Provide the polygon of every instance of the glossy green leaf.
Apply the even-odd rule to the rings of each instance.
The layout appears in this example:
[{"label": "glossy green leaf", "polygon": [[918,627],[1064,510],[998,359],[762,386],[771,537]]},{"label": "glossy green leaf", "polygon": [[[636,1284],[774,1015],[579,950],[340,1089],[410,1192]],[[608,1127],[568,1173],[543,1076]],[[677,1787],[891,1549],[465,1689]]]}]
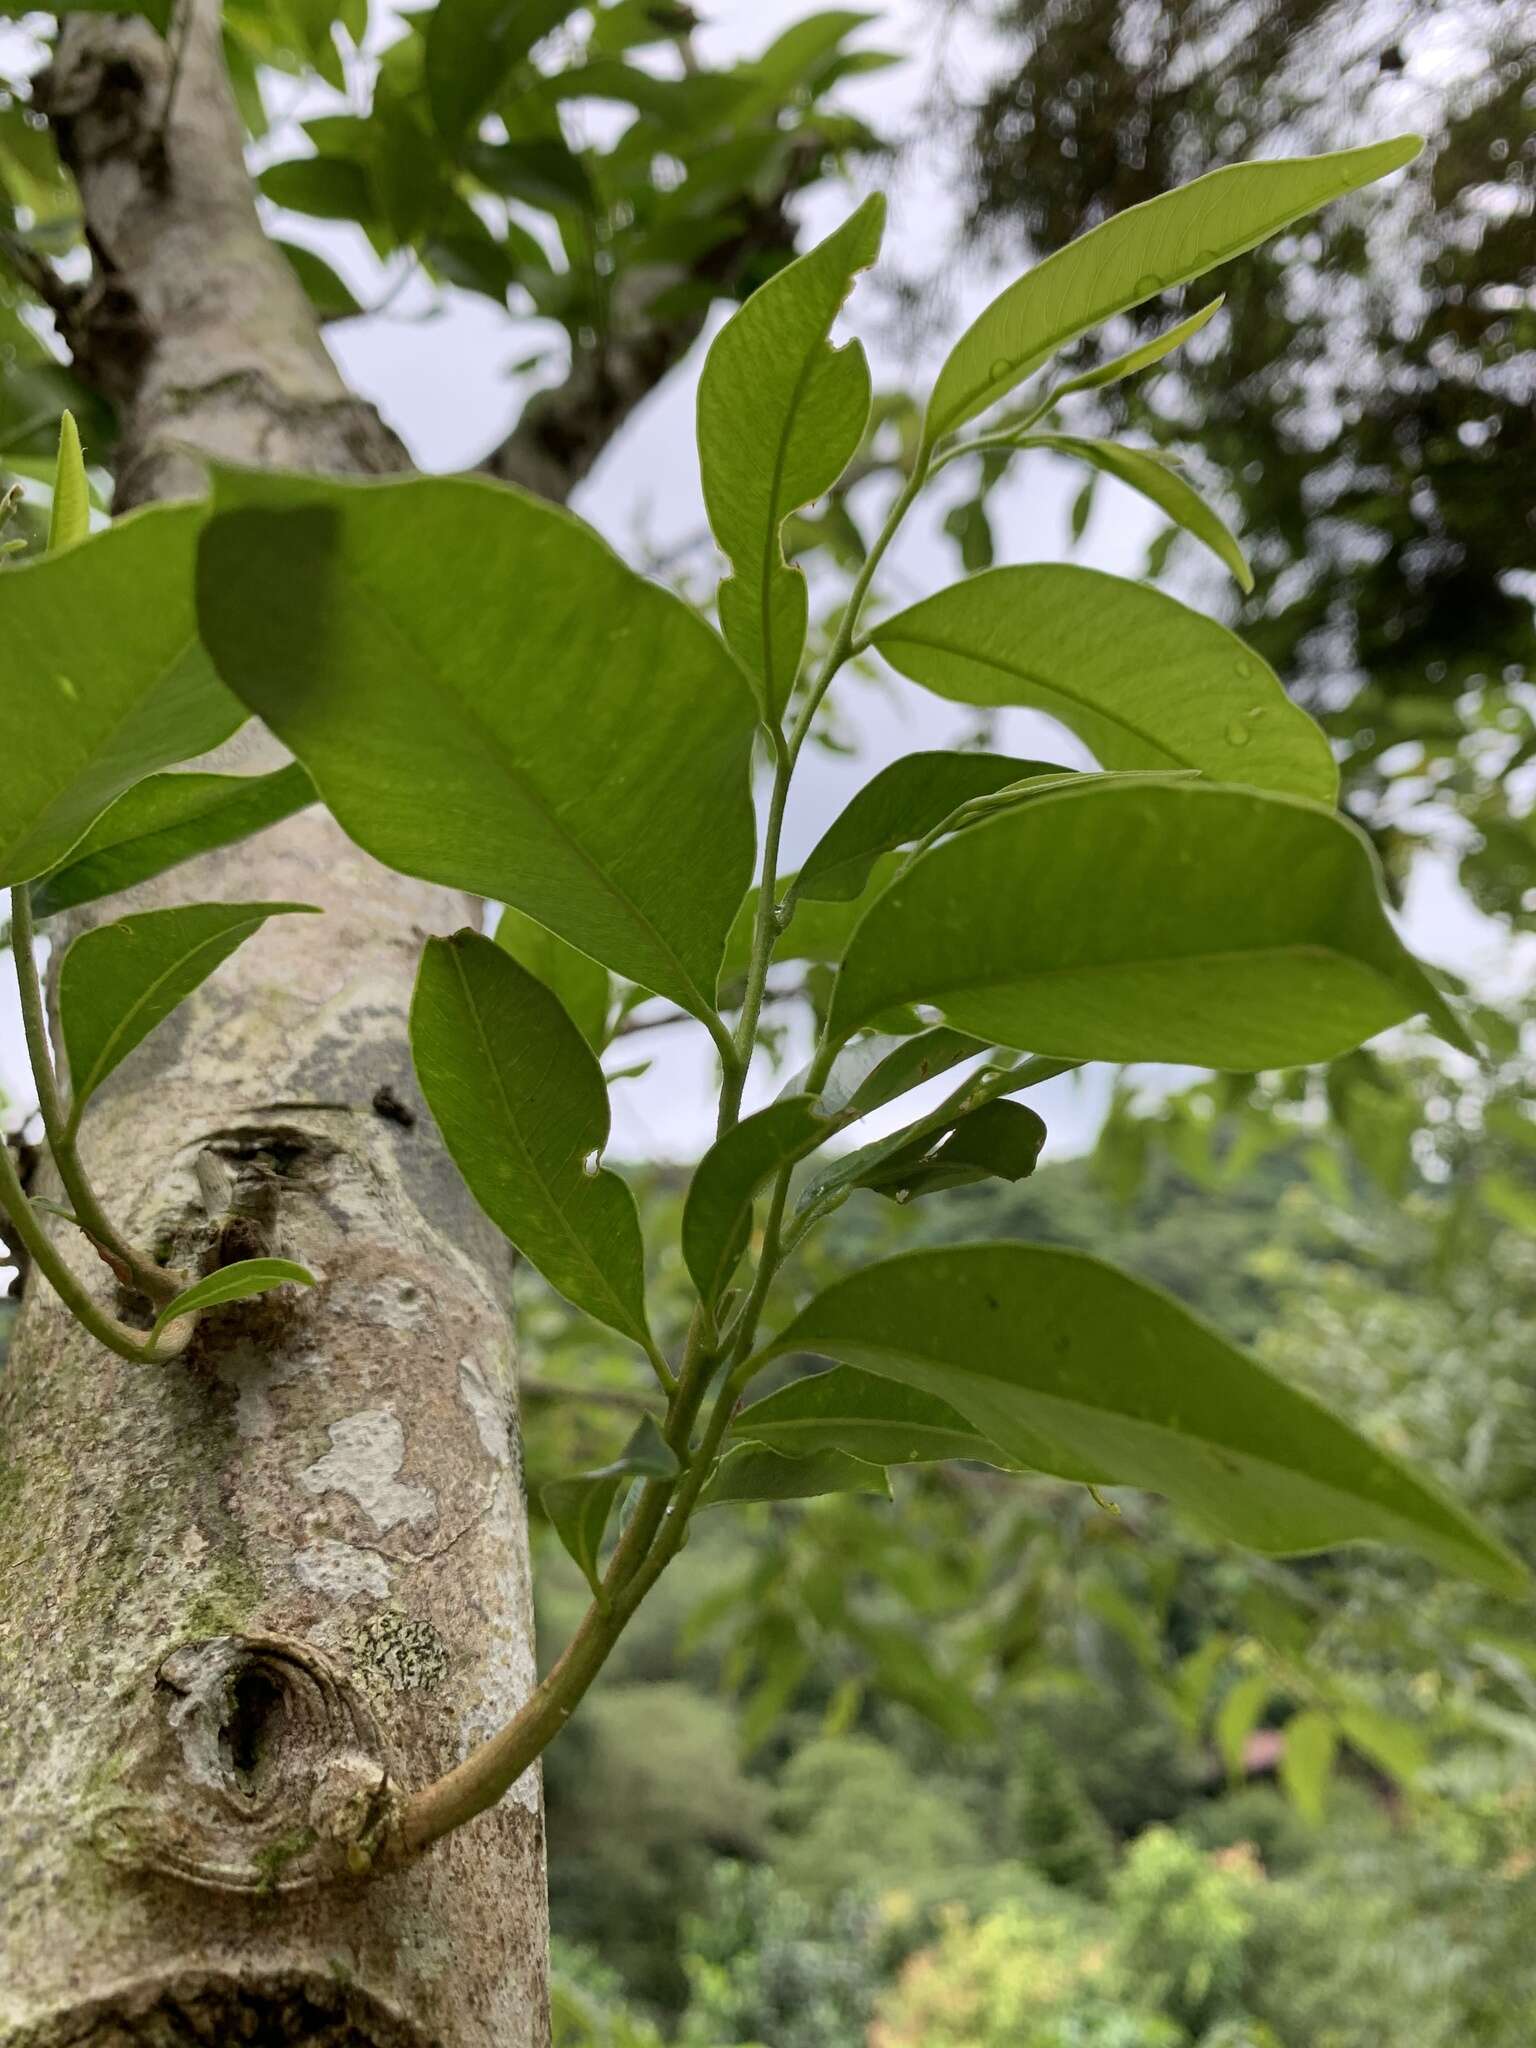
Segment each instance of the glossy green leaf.
[{"label": "glossy green leaf", "polygon": [[843,1365],[802,1377],[742,1410],[731,1427],[734,1438],[763,1444],[791,1458],[834,1449],[879,1466],[963,1459],[1009,1470],[1021,1469],[1018,1461],[980,1433],[946,1402],[913,1386]]},{"label": "glossy green leaf", "polygon": [[596,534],[563,510],[484,480],[435,478],[361,485],[221,470],[199,564],[200,617],[206,642],[225,677],[307,767],[337,821],[367,850],[393,867],[513,905],[613,970],[700,1015],[709,1012],[726,937],[750,879],[755,837],[748,778],[755,720],[750,693],[726,648],[685,603],[630,571]]},{"label": "glossy green leaf", "polygon": [[72,1089],[71,1122],[76,1122],[90,1096],[125,1057],[270,916],[299,913],[317,914],[313,906],[291,903],[211,903],[140,912],[82,934],[65,952],[59,980],[59,1009]]},{"label": "glossy green leaf", "polygon": [[947,1401],[982,1433],[1025,1462],[1069,1478],[1138,1485],[1166,1494],[1222,1534],[1264,1552],[1302,1552],[1363,1539],[1398,1544],[1499,1589],[1519,1592],[1528,1582],[1520,1563],[1463,1511],[1310,1399],[1285,1385],[1172,1298],[1079,1251],[1017,1244],[986,1244],[912,1253],[867,1267],[818,1295],[764,1351],[764,1358],[810,1352],[890,1377]]},{"label": "glossy green leaf", "polygon": [[883,769],[858,791],[803,862],[793,885],[794,899],[850,901],[862,893],[880,855],[918,840],[941,824],[960,806],[1034,777],[1057,777],[1063,772],[1060,765],[987,753],[933,751],[904,756]]},{"label": "glossy green leaf", "polygon": [[253,777],[176,772],[152,776],[128,789],[98,820],[60,865],[31,886],[34,915],[40,919],[128,889],[201,853],[235,843],[315,802],[315,791],[305,771],[294,762],[271,774]]},{"label": "glossy green leaf", "polygon": [[954,1027],[996,1043],[1072,1059],[1154,1060],[1244,1071],[1325,1061],[1419,1012],[1451,1043],[1468,1048],[1467,1036],[1439,990],[1400,942],[1387,916],[1375,856],[1360,829],[1335,813],[1297,799],[1211,784],[1149,780],[1059,791],[968,830],[924,855],[870,907],[852,939],[833,995],[829,1031],[838,1042],[900,1002],[935,1003]]},{"label": "glossy green leaf", "polygon": [[1028,1106],[1001,1099],[985,1103],[962,1117],[936,1145],[923,1138],[863,1173],[855,1183],[902,1203],[927,1195],[993,1178],[1013,1183],[1034,1174],[1047,1133],[1043,1120]]},{"label": "glossy green leaf", "polygon": [[785,562],[781,531],[787,516],[831,488],[859,445],[869,413],[871,390],[867,360],[857,341],[834,350],[827,337],[857,271],[875,261],[884,221],[884,198],[877,193],[866,200],[834,234],[780,271],[752,295],[717,336],[706,359],[698,394],[698,439],[705,501],[713,533],[733,566],[717,597],[723,633],[742,661],[769,719],[780,715],[796,679],[807,630],[808,600],[803,573]]},{"label": "glossy green leaf", "polygon": [[875,1034],[856,1040],[837,1057],[821,1096],[821,1105],[825,1114],[860,1117],[988,1049],[984,1041],[942,1026],[904,1037]]},{"label": "glossy green leaf", "polygon": [[27,742],[12,745],[0,785],[0,885],[30,880],[58,864],[112,801],[146,774],[217,747],[241,722],[246,713],[219,683],[199,643],[193,614],[192,565],[202,513],[198,506],[176,505],[137,511],[83,543],[7,570],[0,582],[0,647],[4,648],[6,728]]},{"label": "glossy green leaf", "polygon": [[682,1241],[685,1263],[704,1303],[715,1303],[748,1246],[753,1200],[764,1183],[783,1166],[804,1157],[833,1127],[810,1096],[798,1095],[782,1099],[742,1121],[717,1140],[699,1164],[690,1183],[682,1220]]},{"label": "glossy green leaf", "polygon": [[562,1543],[582,1571],[594,1593],[600,1592],[600,1555],[607,1524],[619,1492],[637,1478],[671,1479],[679,1474],[679,1463],[651,1416],[643,1418],[620,1456],[605,1468],[546,1484],[541,1491],[541,1502]]},{"label": "glossy green leaf", "polygon": [[751,1441],[725,1453],[699,1495],[698,1509],[727,1504],[788,1501],[838,1493],[866,1493],[891,1498],[890,1482],[884,1468],[835,1450],[821,1450],[802,1456],[786,1456]]},{"label": "glossy green leaf", "polygon": [[611,999],[611,981],[606,969],[518,910],[506,909],[499,918],[494,941],[557,996],[593,1050],[600,1052],[607,1040],[607,1020]]},{"label": "glossy green leaf", "polygon": [[1204,328],[1224,304],[1224,295],[1219,295],[1195,313],[1134,348],[1064,382],[1051,393],[1052,405],[1069,396],[1121,381],[1162,360]]},{"label": "glossy green leaf", "polygon": [[1239,544],[1219,515],[1178,471],[1148,452],[1108,440],[1034,431],[1019,444],[1023,447],[1043,447],[1084,461],[1139,492],[1206,547],[1222,562],[1245,593],[1253,589],[1253,577]]},{"label": "glossy green leaf", "polygon": [[440,134],[454,142],[494,102],[515,65],[572,12],[575,0],[439,0],[426,21],[424,69],[429,103]]},{"label": "glossy green leaf", "polygon": [[66,409],[62,414],[47,546],[50,554],[88,537],[90,530],[90,495],[78,430],[73,415]]},{"label": "glossy green leaf", "polygon": [[490,940],[469,930],[429,940],[422,956],[410,1016],[412,1051],[423,1092],[451,1155],[480,1207],[556,1289],[589,1314],[648,1348],[641,1233],[633,1194],[620,1176],[595,1166],[609,1135],[609,1097],[596,1057],[556,995]]},{"label": "glossy green leaf", "polygon": [[362,315],[365,309],[341,276],[325,259],[302,245],[274,237],[273,241],[297,276],[321,323],[330,323]]},{"label": "glossy green leaf", "polygon": [[314,218],[370,223],[378,211],[378,202],[366,165],[346,156],[320,155],[284,160],[271,165],[259,174],[257,182],[263,195],[279,206]]},{"label": "glossy green leaf", "polygon": [[996,298],[965,331],[938,375],[923,430],[929,444],[968,421],[1014,389],[1058,350],[1114,315],[1210,271],[1308,213],[1409,163],[1423,147],[1419,137],[1404,137],[1317,157],[1252,162],[1228,166],[1114,216],[1039,263]]},{"label": "glossy green leaf", "polygon": [[238,1262],[222,1268],[182,1291],[161,1311],[152,1329],[152,1342],[181,1317],[231,1302],[252,1298],[284,1285],[314,1286],[316,1276],[303,1266],[282,1258],[260,1258]]},{"label": "glossy green leaf", "polygon": [[1196,769],[1209,776],[1332,802],[1338,773],[1326,737],[1306,713],[1290,701],[1275,673],[1231,631],[1156,589],[1073,564],[1047,564],[996,568],[946,589],[877,625],[870,635],[878,651],[900,672],[944,698],[983,705],[1018,705],[1046,712],[1078,735],[1107,769]]},{"label": "glossy green leaf", "polygon": [[1332,1774],[1338,1743],[1338,1728],[1331,1716],[1317,1709],[1307,1709],[1295,1715],[1285,1726],[1279,1767],[1282,1784],[1298,1811],[1312,1825],[1320,1825],[1325,1815],[1327,1790]]}]

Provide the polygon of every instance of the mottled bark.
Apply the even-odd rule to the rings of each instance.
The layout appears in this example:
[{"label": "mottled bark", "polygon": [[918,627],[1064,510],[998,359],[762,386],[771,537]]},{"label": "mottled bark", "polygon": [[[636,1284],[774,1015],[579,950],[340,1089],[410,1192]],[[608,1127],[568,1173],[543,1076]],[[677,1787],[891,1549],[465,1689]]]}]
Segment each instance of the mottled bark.
[{"label": "mottled bark", "polygon": [[[414,1088],[404,1018],[421,939],[474,916],[465,900],[379,870],[317,810],[138,892],[135,903],[254,898],[315,903],[326,917],[275,919],[122,1068],[86,1118],[83,1150],[103,1196],[134,1238],[194,1272],[269,1248],[312,1265],[320,1285],[217,1313],[175,1365],[137,1368],[99,1349],[34,1280],[0,1386],[0,2034],[4,2048],[241,2041],[529,2048],[547,2039],[542,1818],[534,1773],[497,1809],[410,1867],[369,1876],[364,1865],[397,1793],[435,1778],[515,1711],[534,1675],[504,1246],[470,1207]],[[64,317],[76,358],[119,405],[123,424],[122,503],[197,489],[197,452],[338,472],[400,467],[399,445],[338,379],[288,267],[259,230],[218,58],[213,0],[199,0],[168,119],[168,50],[141,21],[72,17],[42,92],[85,198],[96,275]],[[130,1314],[106,1270],[66,1231],[59,1242],[108,1307]]]}]

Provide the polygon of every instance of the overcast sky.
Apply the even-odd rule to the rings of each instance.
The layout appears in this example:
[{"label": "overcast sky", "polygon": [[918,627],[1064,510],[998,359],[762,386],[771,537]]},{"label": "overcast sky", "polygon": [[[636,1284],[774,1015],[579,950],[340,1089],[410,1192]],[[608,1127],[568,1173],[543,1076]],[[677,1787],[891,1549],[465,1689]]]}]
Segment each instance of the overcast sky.
[{"label": "overcast sky", "polygon": [[[509,372],[544,340],[558,347],[559,329],[510,321],[482,299],[454,292],[439,300],[412,286],[385,316],[331,327],[330,346],[353,386],[377,404],[425,470],[452,470],[476,462],[512,419],[534,381]],[[675,548],[698,537],[704,523],[691,427],[702,343],[616,441],[577,497],[576,507],[624,550]],[[904,683],[877,687],[852,681],[843,692],[844,722],[857,740],[855,758],[808,748],[788,817],[784,865],[792,866],[873,770],[907,750],[950,744],[968,729],[963,711]],[[964,222],[950,192],[941,139],[909,145],[877,174],[891,201],[886,243],[906,272],[938,273],[952,332],[1006,280],[965,252]],[[630,1041],[618,1066],[642,1051],[654,1061],[649,1074],[616,1086],[613,1150],[620,1156],[688,1158],[708,1142],[712,1124],[710,1052],[701,1030],[686,1026]],[[903,54],[903,65],[849,84],[845,97],[889,137],[919,133],[922,102],[940,62],[963,82],[986,78],[989,52],[979,31],[947,26],[933,0],[893,0],[860,39]],[[1081,476],[1056,456],[1037,455],[994,499],[1000,559],[1051,560],[1068,555],[1068,516]],[[1426,866],[1410,897],[1407,936],[1427,957],[1462,970],[1496,975],[1509,957],[1500,932],[1474,916],[1440,874]],[[1135,575],[1160,521],[1141,500],[1106,478],[1075,560]],[[803,0],[704,0],[700,50],[710,60],[753,53],[811,7]],[[881,585],[887,600],[907,601],[956,575],[954,550],[937,538],[947,494],[937,491],[894,549]],[[891,333],[889,311],[867,286],[850,301],[843,326],[866,339],[877,384],[922,388],[935,363],[908,359]],[[1080,1149],[1091,1137],[1104,1092],[1102,1079],[1073,1077],[1037,1094],[1057,1151]],[[324,250],[367,303],[378,303],[381,279],[360,234],[287,216],[283,231]],[[1010,712],[1000,719],[995,742],[1004,751],[1080,764],[1087,758],[1068,735],[1030,713]],[[803,206],[805,233],[813,240],[841,220],[859,195],[859,186],[819,189]],[[14,1032],[0,1036],[10,1093],[21,1092]],[[324,89],[296,103],[286,85],[292,117],[325,110]],[[290,155],[296,146],[290,119],[262,155]],[[763,1083],[773,1094],[784,1076]]]}]

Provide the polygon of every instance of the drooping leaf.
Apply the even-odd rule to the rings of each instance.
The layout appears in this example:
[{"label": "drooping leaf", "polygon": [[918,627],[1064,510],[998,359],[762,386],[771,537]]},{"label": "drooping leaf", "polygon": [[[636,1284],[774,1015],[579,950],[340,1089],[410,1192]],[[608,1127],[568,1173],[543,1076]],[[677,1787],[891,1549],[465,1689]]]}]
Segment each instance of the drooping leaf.
[{"label": "drooping leaf", "polygon": [[1451,1043],[1467,1048],[1467,1036],[1439,990],[1400,942],[1386,914],[1375,856],[1361,831],[1337,814],[1298,799],[1197,782],[1147,780],[1062,790],[972,828],[926,853],[869,908],[852,939],[833,995],[829,1031],[838,1042],[900,1002],[935,1003],[954,1027],[995,1043],[1073,1059],[1156,1060],[1247,1072],[1327,1060],[1419,1012]]},{"label": "drooping leaf", "polygon": [[748,299],[715,339],[705,364],[698,393],[698,438],[705,501],[714,535],[733,566],[718,595],[722,630],[752,679],[767,718],[778,719],[794,685],[806,635],[808,597],[803,573],[785,562],[781,538],[784,519],[831,487],[857,449],[869,414],[871,391],[867,361],[857,341],[834,350],[826,338],[857,271],[875,261],[884,221],[884,197],[869,197],[834,234],[776,274]]},{"label": "drooping leaf", "polygon": [[47,549],[52,553],[88,537],[90,530],[90,494],[78,430],[73,414],[66,409],[61,415],[59,448],[56,464]]},{"label": "drooping leaf", "polygon": [[76,1124],[89,1097],[124,1058],[270,916],[301,913],[318,914],[314,906],[292,903],[212,903],[140,912],[81,934],[65,952],[59,979],[59,1009],[72,1089],[71,1122]]},{"label": "drooping leaf", "polygon": [[174,1322],[184,1316],[231,1302],[252,1298],[284,1285],[314,1286],[316,1277],[305,1266],[280,1258],[260,1258],[237,1262],[220,1269],[179,1293],[158,1315],[151,1334],[153,1342]]},{"label": "drooping leaf", "polygon": [[882,770],[854,796],[803,862],[793,885],[793,899],[850,901],[862,893],[880,855],[915,841],[937,827],[961,805],[1036,776],[1059,776],[1061,765],[993,754],[935,751],[904,756]]},{"label": "drooping leaf", "polygon": [[573,516],[517,491],[467,478],[357,485],[221,470],[198,570],[203,636],[225,676],[304,763],[343,829],[388,865],[515,906],[603,964],[697,1014],[708,1014],[726,937],[750,879],[755,834],[748,783],[754,716],[750,694],[729,652],[682,600],[639,577]]},{"label": "drooping leaf", "polygon": [[605,1045],[612,986],[606,969],[518,910],[506,909],[499,918],[494,941],[555,994],[595,1052]]},{"label": "drooping leaf", "polygon": [[986,1042],[942,1026],[897,1039],[880,1033],[856,1041],[837,1057],[820,1098],[825,1114],[861,1117],[987,1049]]},{"label": "drooping leaf", "polygon": [[944,1401],[911,1385],[839,1365],[828,1371],[803,1376],[743,1410],[732,1424],[732,1437],[762,1444],[789,1457],[834,1449],[879,1466],[957,1459],[983,1463],[1007,1470],[1020,1470],[1020,1462],[976,1430]]},{"label": "drooping leaf", "polygon": [[974,1427],[1025,1462],[1069,1478],[1138,1485],[1166,1494],[1219,1532],[1260,1551],[1301,1552],[1364,1539],[1398,1544],[1496,1588],[1517,1591],[1527,1583],[1523,1566],[1465,1512],[1314,1402],[1276,1378],[1172,1298],[1079,1251],[997,1243],[917,1252],[868,1266],[820,1294],[764,1349],[764,1358],[810,1351],[914,1386],[953,1405]]},{"label": "drooping leaf", "polygon": [[199,644],[192,606],[192,564],[202,512],[196,505],[173,505],[134,512],[84,543],[8,570],[0,582],[0,647],[4,648],[6,730],[14,737],[0,784],[0,885],[33,879],[58,864],[112,801],[146,774],[217,747],[241,724],[245,711],[221,686]]},{"label": "drooping leaf", "polygon": [[1246,1754],[1248,1741],[1274,1694],[1275,1686],[1268,1672],[1255,1672],[1238,1679],[1225,1694],[1213,1720],[1213,1732],[1230,1780],[1235,1784],[1242,1782],[1246,1774]]},{"label": "drooping leaf", "polygon": [[314,218],[371,223],[380,209],[367,166],[351,157],[323,154],[284,160],[268,166],[256,179],[263,195],[277,205]]},{"label": "drooping leaf", "polygon": [[1028,1106],[1001,1099],[985,1103],[961,1118],[936,1145],[923,1138],[860,1176],[858,1184],[900,1202],[994,1178],[1014,1183],[1034,1173],[1047,1133],[1043,1120]]},{"label": "drooping leaf", "polygon": [[1068,380],[1055,388],[1051,395],[1053,405],[1066,397],[1121,381],[1162,360],[1204,328],[1224,304],[1224,295],[1219,295],[1195,313],[1134,348]]},{"label": "drooping leaf", "polygon": [[363,315],[365,310],[345,281],[326,260],[305,246],[274,237],[273,241],[297,276],[321,323],[335,322]]},{"label": "drooping leaf", "polygon": [[1315,1826],[1323,1822],[1327,1790],[1337,1752],[1338,1728],[1332,1717],[1323,1711],[1308,1708],[1295,1715],[1285,1726],[1280,1761],[1280,1776],[1284,1788],[1303,1818]]},{"label": "drooping leaf", "polygon": [[1360,1754],[1404,1784],[1410,1784],[1425,1769],[1430,1758],[1422,1734],[1412,1724],[1362,1704],[1340,1708],[1337,1717],[1340,1732]]},{"label": "drooping leaf", "polygon": [[74,847],[64,862],[31,886],[34,915],[40,919],[125,890],[202,853],[235,843],[315,802],[315,790],[303,768],[295,763],[261,777],[175,772],[152,776],[126,790]]},{"label": "drooping leaf", "polygon": [[1196,769],[1209,776],[1332,802],[1338,774],[1327,739],[1306,713],[1290,701],[1274,672],[1231,631],[1154,588],[1068,563],[1001,567],[951,587],[878,624],[870,635],[876,648],[897,670],[940,696],[970,704],[1018,705],[1046,712],[1078,735],[1107,769]]},{"label": "drooping leaf", "polygon": [[1317,157],[1259,161],[1228,166],[1114,216],[1042,261],[998,296],[962,335],[939,374],[927,411],[924,432],[928,445],[964,424],[1015,388],[1063,346],[1115,315],[1201,275],[1253,247],[1291,222],[1409,163],[1423,147],[1420,137],[1408,136]]},{"label": "drooping leaf", "polygon": [[1141,493],[1211,551],[1222,562],[1245,593],[1253,589],[1253,578],[1239,543],[1217,513],[1178,471],[1145,451],[1108,440],[1034,431],[1019,444],[1025,447],[1042,447],[1080,459]]},{"label": "drooping leaf", "polygon": [[555,1288],[591,1316],[648,1347],[641,1234],[633,1193],[618,1175],[594,1166],[609,1136],[607,1089],[596,1057],[556,995],[489,939],[468,930],[426,943],[409,1016],[412,1050],[423,1092],[451,1155],[480,1207]]},{"label": "drooping leaf", "polygon": [[829,1448],[801,1456],[788,1456],[749,1441],[726,1452],[701,1491],[696,1505],[700,1510],[717,1505],[783,1501],[850,1492],[891,1497],[889,1477],[883,1467]]},{"label": "drooping leaf", "polygon": [[762,1185],[781,1168],[805,1155],[833,1128],[813,1097],[801,1095],[784,1098],[740,1122],[716,1141],[695,1170],[686,1198],[682,1222],[682,1243],[686,1265],[704,1303],[715,1303],[742,1256],[749,1240],[753,1200]]},{"label": "drooping leaf", "polygon": [[577,1564],[595,1594],[600,1593],[600,1555],[606,1527],[619,1492],[637,1478],[669,1479],[678,1475],[680,1464],[651,1416],[643,1417],[621,1455],[606,1468],[547,1483],[541,1490],[541,1502],[564,1547]]},{"label": "drooping leaf", "polygon": [[439,0],[426,24],[424,67],[428,97],[435,123],[443,137],[453,143],[495,101],[515,65],[572,12],[575,0]]}]

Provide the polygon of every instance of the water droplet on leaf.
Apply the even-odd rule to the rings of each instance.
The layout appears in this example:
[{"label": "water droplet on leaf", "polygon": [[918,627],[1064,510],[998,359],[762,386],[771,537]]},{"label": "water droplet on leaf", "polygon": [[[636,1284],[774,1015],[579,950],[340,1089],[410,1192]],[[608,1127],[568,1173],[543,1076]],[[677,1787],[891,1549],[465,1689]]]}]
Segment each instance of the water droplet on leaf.
[{"label": "water droplet on leaf", "polygon": [[1225,737],[1229,745],[1236,747],[1244,746],[1249,743],[1250,733],[1246,723],[1234,720],[1226,728]]},{"label": "water droplet on leaf", "polygon": [[1148,272],[1137,279],[1134,289],[1137,298],[1144,298],[1158,292],[1162,287],[1162,280],[1154,274]]},{"label": "water droplet on leaf", "polygon": [[1011,359],[999,357],[992,362],[989,372],[990,380],[995,382],[1010,376],[1015,366]]}]

